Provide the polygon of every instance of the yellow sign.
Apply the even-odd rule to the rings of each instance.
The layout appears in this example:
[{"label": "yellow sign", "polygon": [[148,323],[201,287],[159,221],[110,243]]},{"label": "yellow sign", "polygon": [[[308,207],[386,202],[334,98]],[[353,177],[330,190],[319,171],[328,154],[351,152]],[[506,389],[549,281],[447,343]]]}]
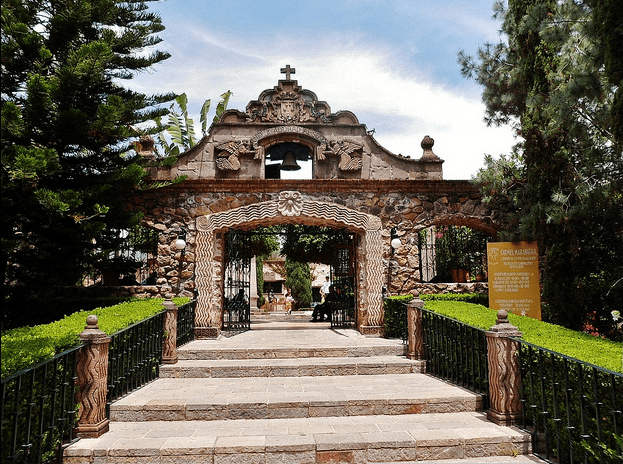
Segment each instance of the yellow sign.
[{"label": "yellow sign", "polygon": [[541,320],[540,291],[538,253],[537,242],[489,242],[487,248],[489,295],[489,307],[496,310],[504,309],[510,313],[525,315]]}]

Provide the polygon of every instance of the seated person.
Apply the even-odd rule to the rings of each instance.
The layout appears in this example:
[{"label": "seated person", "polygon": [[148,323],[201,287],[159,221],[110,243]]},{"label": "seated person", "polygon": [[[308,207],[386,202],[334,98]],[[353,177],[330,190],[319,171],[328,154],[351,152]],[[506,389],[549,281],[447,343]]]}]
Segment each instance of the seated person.
[{"label": "seated person", "polygon": [[329,287],[329,293],[325,296],[325,300],[323,303],[316,306],[312,314],[312,318],[310,322],[314,322],[331,321],[331,302],[336,298],[334,285]]}]

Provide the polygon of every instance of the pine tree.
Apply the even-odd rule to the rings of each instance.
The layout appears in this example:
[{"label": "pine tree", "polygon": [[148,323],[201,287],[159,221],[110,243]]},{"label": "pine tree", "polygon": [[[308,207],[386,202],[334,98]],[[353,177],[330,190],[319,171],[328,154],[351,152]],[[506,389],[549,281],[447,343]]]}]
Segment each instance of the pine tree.
[{"label": "pine tree", "polygon": [[512,124],[520,140],[513,151],[497,160],[490,156],[475,180],[480,187],[486,200],[507,211],[505,236],[511,239],[538,240],[542,259],[544,318],[578,330],[593,324],[601,332],[617,337],[611,315],[623,299],[623,165],[620,106],[623,73],[620,58],[623,52],[623,3],[607,0],[510,0],[506,10],[500,1],[495,4],[496,17],[502,19],[503,41],[480,48],[477,62],[462,52],[459,57],[465,76],[474,78],[484,87],[483,100],[486,105],[486,121],[491,124]]},{"label": "pine tree", "polygon": [[59,285],[72,285],[79,282],[82,270],[80,266],[98,248],[113,248],[121,230],[137,224],[140,218],[124,209],[128,191],[142,185],[146,175],[139,156],[131,150],[132,137],[139,135],[135,129],[141,123],[167,113],[159,105],[175,98],[172,94],[148,96],[125,88],[122,82],[169,57],[168,53],[152,49],[162,40],[156,34],[164,29],[159,16],[148,9],[151,0],[124,2],[116,0],[90,0],[59,2],[40,0],[2,0],[2,126],[2,260],[5,296],[20,288],[35,292]]},{"label": "pine tree", "polygon": [[311,270],[309,264],[299,262],[288,257],[287,256],[285,264],[287,273],[286,286],[290,289],[294,300],[293,309],[297,310],[301,308],[306,308],[310,307],[312,300],[312,294],[311,283],[312,285]]}]

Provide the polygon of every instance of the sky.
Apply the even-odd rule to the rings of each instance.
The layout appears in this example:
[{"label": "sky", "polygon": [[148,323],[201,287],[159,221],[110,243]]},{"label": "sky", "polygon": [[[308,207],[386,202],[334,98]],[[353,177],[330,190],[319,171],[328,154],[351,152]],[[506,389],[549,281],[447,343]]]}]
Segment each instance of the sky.
[{"label": "sky", "polygon": [[189,110],[199,130],[199,109],[206,99],[212,99],[212,115],[220,95],[229,89],[233,93],[228,108],[244,111],[248,102],[257,99],[263,90],[273,88],[284,75],[279,70],[288,64],[297,70],[291,77],[302,87],[314,92],[320,101],[327,102],[333,113],[348,109],[371,131],[378,143],[393,153],[417,159],[422,155],[421,141],[426,134],[436,140],[433,150],[443,161],[444,179],[471,179],[483,165],[484,155],[508,153],[516,142],[509,127],[487,127],[483,119],[485,108],[481,100],[482,86],[461,76],[457,55],[461,49],[472,55],[487,42],[498,42],[500,23],[492,18],[494,0],[312,0],[273,1],[251,0],[167,0],[151,3],[151,9],[159,12],[166,30],[158,34],[163,40],[156,48],[171,53],[171,58],[154,66],[125,84],[145,93],[184,92],[189,96]]}]

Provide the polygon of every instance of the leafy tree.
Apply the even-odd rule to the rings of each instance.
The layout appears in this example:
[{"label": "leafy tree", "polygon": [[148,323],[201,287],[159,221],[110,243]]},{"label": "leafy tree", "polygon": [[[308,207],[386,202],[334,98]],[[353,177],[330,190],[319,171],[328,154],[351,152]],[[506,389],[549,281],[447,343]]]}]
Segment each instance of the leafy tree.
[{"label": "leafy tree", "polygon": [[72,285],[80,281],[82,263],[97,249],[113,248],[120,235],[104,232],[131,228],[141,219],[123,208],[129,190],[147,187],[141,158],[131,148],[131,138],[139,135],[134,128],[165,113],[160,105],[175,98],[173,94],[147,95],[124,88],[121,82],[168,58],[170,54],[153,49],[161,40],[156,34],[164,29],[159,16],[149,10],[150,0],[123,2],[116,0],[87,0],[76,2],[54,2],[42,0],[2,0],[1,44],[2,94],[1,146],[2,150],[2,261],[5,295],[24,288],[36,292],[59,285]]},{"label": "leafy tree", "polygon": [[312,286],[311,270],[309,265],[307,262],[303,263],[295,260],[287,256],[285,263],[287,275],[286,282],[286,286],[291,289],[293,300],[294,298],[293,309],[297,310],[301,308],[306,308],[310,307],[312,300]]},{"label": "leafy tree", "polygon": [[300,262],[308,262],[328,264],[333,264],[334,256],[334,248],[336,244],[348,242],[348,233],[342,230],[336,230],[329,227],[294,225],[290,224],[283,226],[283,241],[281,254],[289,257]]},{"label": "leafy tree", "polygon": [[[174,160],[182,153],[194,147],[198,141],[195,134],[194,120],[188,116],[188,99],[186,94],[183,93],[176,97],[175,101],[170,107],[166,124],[162,124],[162,120],[159,116],[155,120],[158,131],[158,139],[164,151],[164,154]],[[208,115],[211,105],[211,99],[204,102],[200,111],[200,120],[202,128],[202,137],[207,136],[208,126],[207,127]],[[227,108],[232,92],[228,91],[220,96],[221,99],[217,106],[213,122],[217,122],[221,115]],[[175,103],[179,106],[179,113],[175,108]]]},{"label": "leafy tree", "polygon": [[500,1],[494,4],[495,17],[502,20],[503,41],[480,48],[476,60],[461,51],[459,58],[464,76],[475,78],[484,87],[483,100],[486,105],[485,120],[490,124],[510,124],[516,131],[519,141],[513,152],[502,156],[497,160],[490,156],[485,159],[486,167],[479,172],[475,180],[482,190],[485,200],[506,211],[505,236],[510,239],[538,240],[542,259],[544,318],[578,330],[593,325],[602,333],[618,336],[611,314],[623,300],[623,120],[623,3],[617,0],[509,0],[507,10]]}]

